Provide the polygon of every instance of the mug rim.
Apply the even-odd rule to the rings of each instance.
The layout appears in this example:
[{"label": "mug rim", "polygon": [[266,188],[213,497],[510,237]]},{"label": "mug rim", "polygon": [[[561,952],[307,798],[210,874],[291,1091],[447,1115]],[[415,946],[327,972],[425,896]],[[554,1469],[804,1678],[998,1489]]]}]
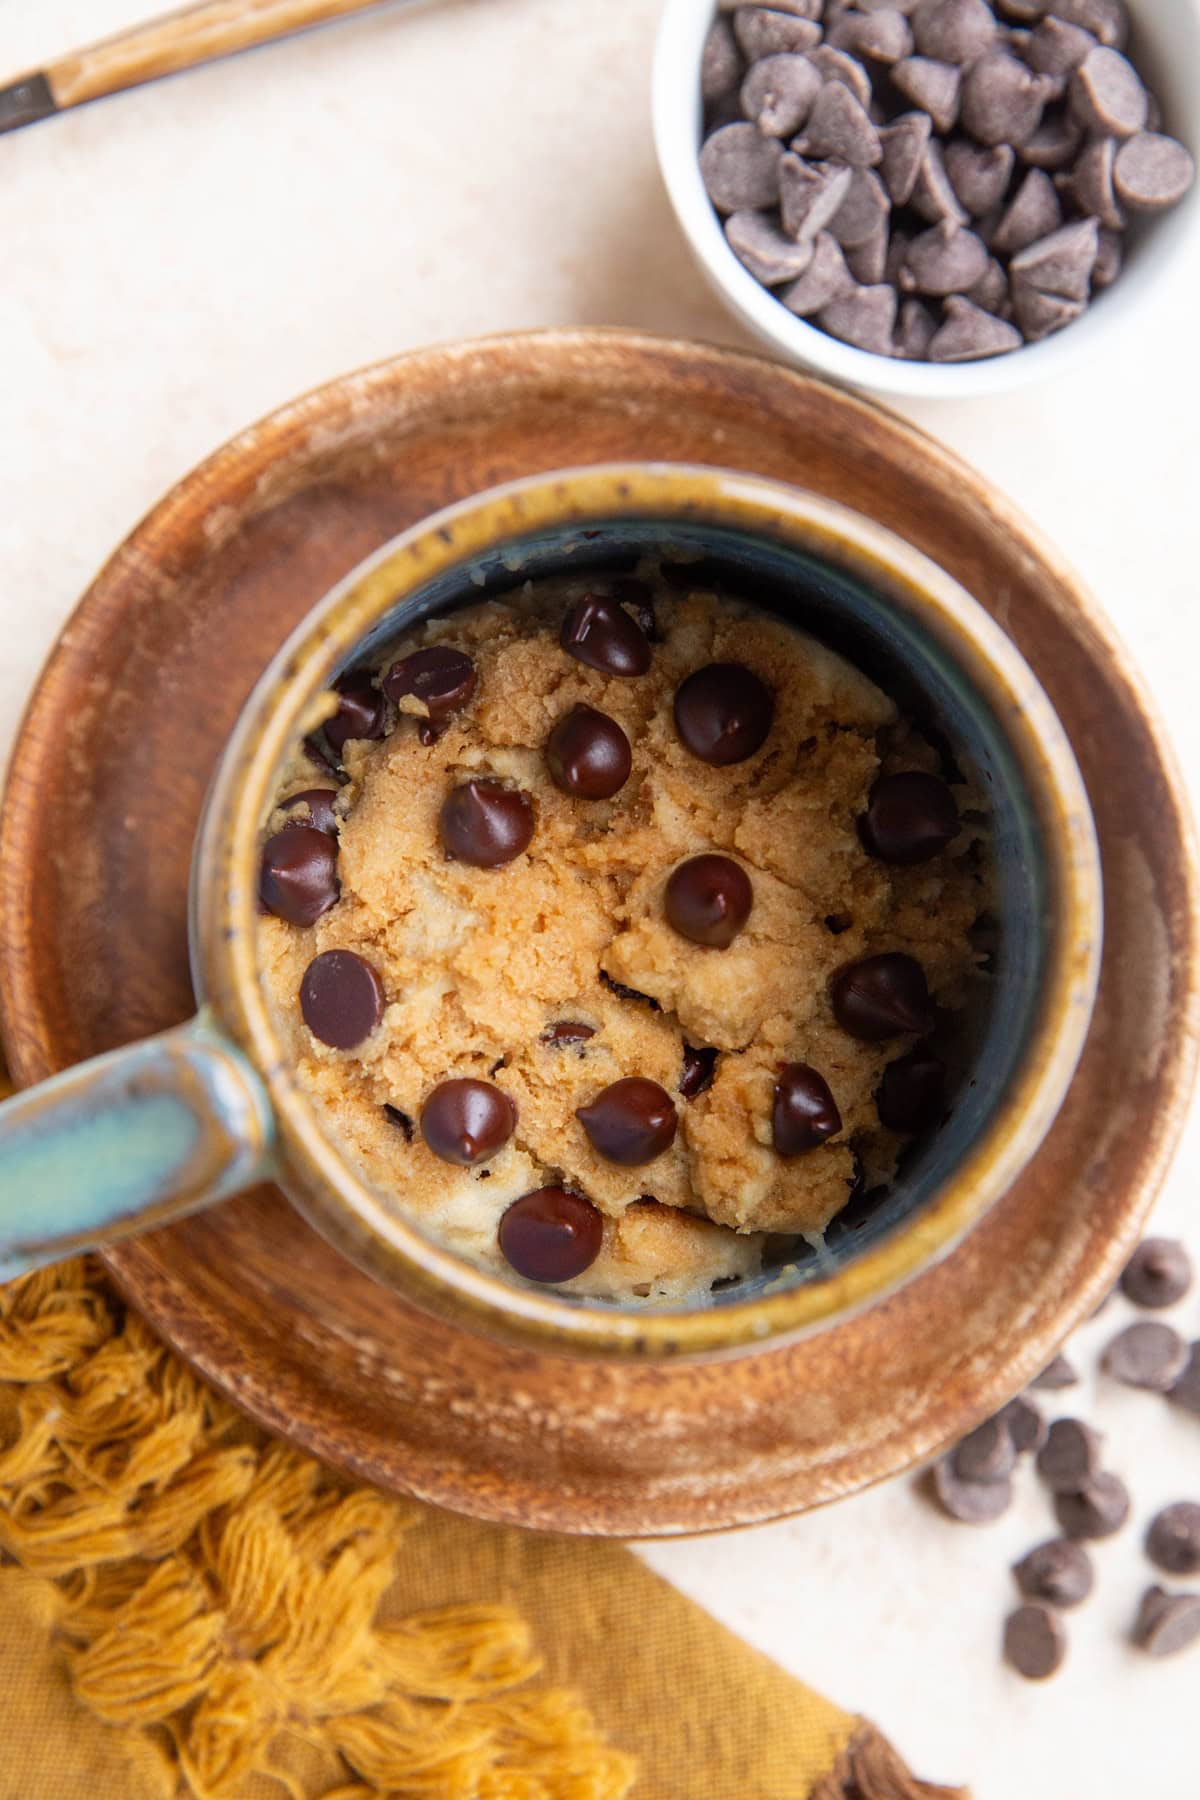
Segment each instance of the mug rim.
[{"label": "mug rim", "polygon": [[[782,482],[708,466],[654,462],[622,462],[525,476],[457,502],[400,533],[343,578],[302,620],[251,691],[222,757],[200,830],[193,870],[192,949],[198,984],[224,1027],[258,1070],[275,1110],[283,1190],[306,1219],[353,1262],[425,1310],[515,1344],[566,1354],[625,1357],[710,1356],[781,1342],[834,1323],[876,1302],[947,1255],[1008,1187],[1041,1143],[1062,1103],[1084,1045],[1099,976],[1102,903],[1099,851],[1084,784],[1065,732],[1036,677],[1010,639],[965,588],[899,535],[841,504]],[[261,831],[285,755],[323,716],[320,695],[381,617],[436,577],[532,532],[623,518],[730,527],[812,554],[903,605],[967,670],[975,672],[1021,763],[1041,820],[1054,908],[1039,1006],[1011,1085],[952,1174],[918,1212],[834,1273],[713,1308],[628,1310],[584,1304],[484,1271],[425,1235],[361,1178],[322,1126],[290,1069],[261,979],[257,942],[257,863]]]}]

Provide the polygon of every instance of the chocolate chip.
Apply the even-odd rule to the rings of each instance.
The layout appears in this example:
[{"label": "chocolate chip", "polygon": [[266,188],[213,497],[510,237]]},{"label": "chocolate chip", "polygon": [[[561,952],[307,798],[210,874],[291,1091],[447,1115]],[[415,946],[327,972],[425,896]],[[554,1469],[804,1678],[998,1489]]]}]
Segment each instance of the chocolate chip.
[{"label": "chocolate chip", "polygon": [[821,326],[831,335],[855,347],[875,354],[890,355],[898,301],[896,289],[890,285],[878,284],[859,288],[830,302],[818,315]]},{"label": "chocolate chip", "polygon": [[1008,187],[1015,163],[1015,154],[1011,146],[1004,144],[987,147],[976,145],[964,139],[948,145],[944,153],[946,170],[957,197],[969,214],[979,217],[989,212],[1002,201]]},{"label": "chocolate chip", "polygon": [[970,224],[970,215],[959,199],[949,177],[941,144],[934,139],[926,148],[910,204],[914,211],[931,223],[936,224],[943,220],[951,220],[960,225]]},{"label": "chocolate chip", "polygon": [[1036,1466],[1040,1476],[1055,1493],[1077,1489],[1098,1471],[1100,1464],[1101,1438],[1088,1426],[1078,1419],[1064,1418],[1055,1421],[1050,1427],[1046,1442],[1038,1453]]},{"label": "chocolate chip", "polygon": [[1077,1490],[1055,1492],[1054,1505],[1059,1524],[1065,1535],[1073,1539],[1100,1539],[1114,1534],[1126,1523],[1130,1510],[1130,1499],[1124,1483],[1113,1474],[1101,1470],[1083,1482]]},{"label": "chocolate chip", "polygon": [[651,589],[646,582],[635,576],[623,575],[614,578],[610,584],[613,598],[629,609],[649,642],[660,641]]},{"label": "chocolate chip", "polygon": [[1018,284],[1027,284],[1042,294],[1082,303],[1088,297],[1091,273],[1098,249],[1098,226],[1095,218],[1075,221],[1058,229],[1022,250],[1012,260],[1009,273],[1016,291]]},{"label": "chocolate chip", "polygon": [[340,753],[348,741],[378,739],[384,737],[386,726],[386,708],[382,696],[367,678],[360,676],[346,676],[334,683],[334,690],[339,699],[338,711],[323,727],[325,737],[334,750]]},{"label": "chocolate chip", "polygon": [[1019,1396],[1006,1405],[997,1416],[1005,1425],[1019,1455],[1038,1451],[1047,1439],[1047,1428],[1044,1418],[1037,1406],[1025,1396]]},{"label": "chocolate chip", "polygon": [[594,1028],[581,1021],[556,1021],[547,1026],[541,1034],[541,1042],[551,1046],[574,1045],[588,1041],[596,1035]]},{"label": "chocolate chip", "polygon": [[827,41],[834,47],[857,57],[884,64],[892,64],[912,54],[914,44],[912,30],[902,10],[895,6],[868,11],[850,11],[834,22],[827,33]]},{"label": "chocolate chip", "polygon": [[402,1131],[408,1143],[413,1142],[414,1132],[414,1126],[411,1116],[399,1108],[389,1103],[384,1103],[383,1112],[392,1124]]},{"label": "chocolate chip", "polygon": [[1043,1601],[1058,1607],[1071,1607],[1079,1604],[1089,1596],[1094,1584],[1094,1571],[1090,1557],[1080,1544],[1061,1538],[1055,1538],[1036,1546],[1012,1568],[1020,1592],[1029,1599]]},{"label": "chocolate chip", "polygon": [[740,6],[733,16],[733,29],[739,46],[748,60],[753,61],[779,52],[808,52],[821,42],[822,27],[812,19],[791,16],[769,7]]},{"label": "chocolate chip", "polygon": [[885,1129],[901,1133],[918,1133],[930,1129],[941,1121],[945,1108],[946,1066],[927,1046],[921,1045],[887,1065],[875,1097],[878,1116]]},{"label": "chocolate chip", "polygon": [[807,1064],[797,1062],[781,1065],[774,1089],[772,1119],[772,1141],[777,1154],[789,1158],[814,1150],[842,1129],[842,1119],[825,1077]]},{"label": "chocolate chip", "polygon": [[936,59],[911,57],[893,66],[891,73],[892,83],[902,95],[931,117],[934,126],[941,134],[949,133],[958,116],[961,87],[961,71],[956,65]]},{"label": "chocolate chip", "polygon": [[348,779],[329,749],[317,734],[311,734],[302,741],[305,752],[318,769],[343,784]]},{"label": "chocolate chip", "polygon": [[981,278],[988,266],[988,251],[983,241],[976,233],[962,228],[954,220],[945,220],[912,240],[901,275],[901,285],[906,290],[936,296],[943,296],[961,292]]},{"label": "chocolate chip", "polygon": [[712,1086],[719,1050],[711,1047],[693,1047],[685,1043],[683,1047],[683,1067],[678,1086],[678,1093],[687,1100],[692,1100]]},{"label": "chocolate chip", "polygon": [[809,60],[821,75],[823,82],[843,86],[865,111],[872,103],[871,81],[864,66],[857,58],[830,44],[824,43],[810,53]]},{"label": "chocolate chip", "polygon": [[1145,1539],[1146,1554],[1158,1567],[1173,1575],[1191,1575],[1200,1572],[1200,1505],[1186,1501],[1172,1504],[1162,1509],[1150,1522]]},{"label": "chocolate chip", "polygon": [[433,645],[410,654],[392,665],[382,683],[384,694],[395,703],[410,695],[424,703],[428,712],[421,731],[423,742],[434,742],[451,716],[469,703],[477,688],[477,673],[472,659],[466,653],[444,645]]},{"label": "chocolate chip", "polygon": [[993,1523],[1007,1511],[1012,1501],[1012,1483],[1008,1476],[994,1481],[979,1481],[965,1480],[958,1474],[953,1453],[939,1461],[933,1468],[933,1490],[943,1510],[956,1521],[971,1524]]},{"label": "chocolate chip", "polygon": [[1144,1240],[1134,1252],[1120,1278],[1120,1290],[1137,1306],[1155,1310],[1171,1306],[1186,1296],[1192,1286],[1193,1274],[1191,1258],[1182,1243],[1169,1238],[1151,1237]]},{"label": "chocolate chip", "polygon": [[801,154],[812,158],[833,160],[852,167],[872,167],[882,160],[882,150],[877,129],[870,118],[865,104],[839,81],[833,80],[820,87],[809,113],[803,136],[795,142],[794,148]]},{"label": "chocolate chip", "polygon": [[928,112],[909,112],[878,130],[882,153],[881,170],[883,181],[894,204],[898,206],[906,204],[912,195],[927,147],[930,143],[932,127]]},{"label": "chocolate chip", "polygon": [[1038,73],[1061,77],[1069,76],[1081,65],[1096,46],[1096,38],[1082,27],[1052,16],[1039,22],[1030,34],[1024,57]]},{"label": "chocolate chip", "polygon": [[988,241],[992,250],[1005,255],[1020,251],[1057,229],[1062,219],[1062,209],[1054,184],[1044,171],[1033,169],[1027,173],[1012,200],[989,235]]},{"label": "chocolate chip", "polygon": [[534,833],[534,815],[531,799],[523,791],[506,787],[495,781],[472,779],[453,789],[443,804],[440,816],[441,840],[448,856],[476,867],[491,868],[508,863],[526,849]]},{"label": "chocolate chip", "polygon": [[1006,50],[998,49],[986,54],[966,72],[963,83],[961,106],[962,123],[971,136],[984,145],[1008,144],[1018,147],[1034,133],[1040,123],[1045,103],[1057,92],[1054,78],[1037,74]]},{"label": "chocolate chip", "polygon": [[583,1273],[597,1259],[603,1240],[603,1218],[597,1209],[584,1196],[558,1186],[546,1186],[526,1194],[509,1206],[501,1218],[498,1230],[499,1249],[514,1271],[529,1280],[544,1283],[563,1283]]},{"label": "chocolate chip", "polygon": [[931,1028],[933,1015],[925,974],[919,962],[903,952],[877,954],[843,966],[832,978],[831,993],[834,1016],[843,1030],[860,1041],[879,1042],[909,1032],[921,1033]]},{"label": "chocolate chip", "polygon": [[712,23],[705,41],[701,61],[701,90],[703,99],[708,102],[721,98],[737,86],[742,69],[742,58],[729,20],[718,16]]},{"label": "chocolate chip", "polygon": [[1019,158],[1027,165],[1044,170],[1063,170],[1071,163],[1079,148],[1083,138],[1082,130],[1062,108],[1048,108],[1035,132],[1018,149]]},{"label": "chocolate chip", "polygon": [[487,1161],[500,1150],[513,1134],[517,1121],[517,1109],[510,1097],[491,1082],[470,1078],[457,1078],[440,1082],[428,1095],[422,1107],[420,1122],[422,1135],[429,1149],[443,1161],[464,1166]]},{"label": "chocolate chip", "polygon": [[[1125,45],[1129,34],[1129,19],[1122,0],[1053,0],[1053,12],[1058,18],[1086,29],[1104,45],[1119,49]],[[1051,11],[1049,3],[1040,8],[1044,12]]]},{"label": "chocolate chip", "polygon": [[[855,280],[868,289],[883,282],[886,274],[886,261],[890,240],[886,219],[880,219],[873,229],[871,236],[862,243],[846,250],[845,254],[847,266]],[[883,354],[890,354],[893,346],[889,340],[884,347]],[[889,316],[894,320],[895,307],[888,309]]]},{"label": "chocolate chip", "polygon": [[646,1004],[653,1012],[661,1011],[660,1003],[651,996],[615,980],[602,969],[598,972],[600,980],[616,997]]},{"label": "chocolate chip", "polygon": [[886,224],[890,210],[890,202],[883,184],[873,170],[855,169],[842,203],[829,225],[830,234],[846,249],[859,247],[868,242]]},{"label": "chocolate chip", "polygon": [[765,137],[790,138],[807,120],[814,102],[822,87],[821,76],[804,55],[783,53],[763,57],[752,64],[741,86],[740,100],[743,114],[754,122]]},{"label": "chocolate chip", "polygon": [[1080,1378],[1074,1367],[1066,1357],[1060,1353],[1031,1381],[1030,1386],[1035,1389],[1050,1390],[1061,1390],[1078,1384]]},{"label": "chocolate chip", "polygon": [[1101,1365],[1107,1373],[1128,1386],[1161,1393],[1170,1391],[1187,1364],[1190,1349],[1185,1340],[1169,1325],[1156,1321],[1143,1321],[1131,1325],[1118,1334],[1105,1350]]},{"label": "chocolate chip", "polygon": [[1006,1425],[998,1416],[984,1422],[960,1442],[953,1453],[956,1474],[963,1481],[997,1481],[1010,1474],[1016,1463],[1016,1450]]},{"label": "chocolate chip", "polygon": [[901,305],[896,341],[896,353],[914,360],[924,359],[937,328],[934,318],[927,307],[920,300],[910,299]]},{"label": "chocolate chip", "polygon": [[770,690],[757,675],[740,663],[725,662],[708,664],[687,677],[675,693],[674,718],[677,734],[687,749],[700,760],[715,766],[726,766],[747,760],[759,750],[769,734],[774,716],[774,699]]},{"label": "chocolate chip", "polygon": [[723,212],[771,206],[779,199],[779,167],[781,148],[777,141],[763,136],[753,123],[735,122],[720,127],[707,138],[700,151],[700,169],[706,190],[714,206]]},{"label": "chocolate chip", "polygon": [[1079,157],[1069,180],[1070,191],[1079,208],[1111,230],[1121,230],[1125,223],[1125,216],[1116,198],[1113,182],[1115,159],[1118,146],[1114,138],[1097,139],[1088,144]]},{"label": "chocolate chip", "polygon": [[644,632],[626,610],[610,597],[589,593],[570,608],[563,622],[560,637],[561,648],[585,665],[611,676],[630,678],[645,674],[651,663],[651,650]]},{"label": "chocolate chip", "polygon": [[783,232],[768,213],[740,210],[725,221],[726,237],[735,254],[754,277],[766,286],[776,286],[801,276],[812,260],[813,248],[809,240],[799,241]]},{"label": "chocolate chip", "polygon": [[1028,343],[1037,342],[1071,324],[1082,315],[1085,307],[1083,301],[1073,301],[1045,293],[1025,282],[1014,280],[1012,289],[1015,318]]},{"label": "chocolate chip", "polygon": [[1147,119],[1147,97],[1145,89],[1132,64],[1117,50],[1100,45],[1091,50],[1072,75],[1069,90],[1069,104],[1072,115],[1087,132],[1126,138],[1142,131]]},{"label": "chocolate chip", "polygon": [[950,364],[977,360],[1006,353],[1018,348],[1023,340],[1020,332],[1012,325],[981,308],[962,296],[949,296],[945,303],[945,320],[931,342],[928,351],[929,361]]},{"label": "chocolate chip", "polygon": [[1175,1654],[1189,1647],[1200,1638],[1200,1593],[1169,1593],[1156,1586],[1150,1586],[1143,1595],[1132,1634],[1135,1643],[1150,1655],[1160,1657]]},{"label": "chocolate chip", "polygon": [[584,704],[578,704],[554,726],[547,741],[546,762],[553,781],[564,792],[586,799],[609,799],[625,785],[632,769],[632,753],[628,738],[618,723],[608,715]]},{"label": "chocolate chip", "polygon": [[1005,1658],[1018,1674],[1029,1680],[1043,1680],[1055,1674],[1064,1661],[1067,1647],[1065,1630],[1061,1621],[1051,1609],[1039,1602],[1029,1602],[1012,1612],[1005,1623],[1003,1643]]},{"label": "chocolate chip", "polygon": [[1153,132],[1141,132],[1122,145],[1115,158],[1114,171],[1114,188],[1121,201],[1134,212],[1155,212],[1175,204],[1187,193],[1195,178],[1195,165],[1192,157],[1184,146],[1172,138]]},{"label": "chocolate chip", "polygon": [[859,833],[866,851],[883,862],[903,865],[924,863],[944,851],[961,830],[957,806],[949,786],[937,776],[918,771],[909,771],[880,777],[871,788],[867,809],[859,821]]},{"label": "chocolate chip", "polygon": [[828,231],[821,231],[814,240],[812,259],[806,272],[782,292],[780,298],[786,308],[799,316],[805,317],[821,311],[835,299],[854,289],[855,281],[848,268],[841,248]]},{"label": "chocolate chip", "polygon": [[268,911],[289,923],[301,926],[310,926],[337,901],[340,890],[337,872],[337,843],[322,829],[310,825],[288,824],[268,839],[262,849],[259,879],[259,898]]},{"label": "chocolate chip", "polygon": [[333,808],[333,802],[337,796],[338,789],[314,788],[301,791],[290,796],[281,803],[281,809],[288,812],[299,811],[302,815],[306,813],[312,828],[335,836],[341,823]]},{"label": "chocolate chip", "polygon": [[741,866],[730,858],[715,854],[703,854],[680,864],[668,879],[664,893],[664,910],[669,923],[679,935],[697,944],[720,949],[727,948],[745,926],[753,907],[753,888],[749,877]]},{"label": "chocolate chip", "polygon": [[312,1034],[327,1045],[346,1050],[354,1048],[369,1036],[381,1020],[385,1004],[382,984],[376,970],[354,951],[334,949],[322,953],[310,962],[302,980],[299,997],[303,1018]]},{"label": "chocolate chip", "polygon": [[585,1106],[575,1111],[594,1149],[607,1160],[624,1166],[637,1167],[649,1162],[669,1148],[676,1136],[677,1118],[675,1106],[669,1094],[657,1083],[641,1077],[627,1077],[610,1084]]},{"label": "chocolate chip", "polygon": [[922,56],[960,65],[968,65],[976,61],[992,47],[997,34],[996,21],[990,8],[981,0],[921,0],[913,15],[912,26],[917,48]]},{"label": "chocolate chip", "polygon": [[780,165],[780,213],[784,233],[799,244],[811,244],[815,250],[816,240],[839,211],[852,183],[853,171],[848,167],[825,163],[810,163],[789,151],[782,157]]}]

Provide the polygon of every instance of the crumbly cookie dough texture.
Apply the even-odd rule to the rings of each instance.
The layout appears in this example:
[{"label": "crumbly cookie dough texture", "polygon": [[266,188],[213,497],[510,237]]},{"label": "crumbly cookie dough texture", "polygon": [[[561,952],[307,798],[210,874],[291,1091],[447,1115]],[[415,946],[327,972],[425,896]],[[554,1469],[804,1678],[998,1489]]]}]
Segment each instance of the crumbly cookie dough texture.
[{"label": "crumbly cookie dough texture", "polygon": [[[968,931],[985,903],[970,828],[936,861],[914,868],[887,866],[864,853],[855,824],[880,769],[937,768],[937,756],[898,719],[893,703],[849,663],[779,620],[708,592],[653,588],[658,640],[648,675],[611,678],[565,655],[557,638],[564,610],[600,580],[556,579],[430,623],[399,649],[446,642],[475,658],[476,696],[429,747],[404,715],[382,741],[348,743],[343,754],[349,780],[338,795],[340,900],[307,930],[265,916],[260,925],[263,974],[301,1083],[328,1130],[369,1182],[428,1234],[474,1262],[514,1278],[497,1249],[497,1223],[512,1200],[551,1181],[579,1189],[606,1215],[602,1253],[568,1291],[618,1299],[688,1300],[723,1278],[757,1272],[770,1234],[802,1234],[813,1242],[846,1201],[860,1169],[870,1184],[888,1178],[903,1140],[881,1128],[872,1099],[885,1066],[909,1044],[856,1042],[834,1023],[827,987],[840,965],[876,951],[903,950],[919,958],[938,1006],[961,1007],[975,966]],[[678,1096],[679,1128],[672,1147],[643,1168],[620,1168],[596,1155],[574,1113],[612,1081],[638,1074],[677,1094],[686,1045],[719,1050],[712,1087],[690,1101]],[[671,705],[680,681],[709,661],[741,661],[775,692],[775,720],[762,750],[743,763],[718,768],[696,760],[677,739]],[[446,859],[438,834],[439,808],[455,784],[481,774],[518,785],[533,797],[537,826],[528,850],[502,868],[480,869]],[[442,1079],[488,1078],[510,1094],[520,1113],[515,1135],[486,1167],[463,1168],[440,1161],[423,1143],[418,1124],[424,1096]],[[308,962],[333,948],[356,950],[379,970],[388,1003],[380,1027],[350,1053],[325,1047],[305,1029],[296,998]],[[708,949],[681,939],[663,917],[663,887],[679,861],[708,850],[737,858],[753,880],[754,909],[729,949]],[[618,719],[634,749],[631,779],[611,801],[580,801],[553,786],[542,751],[553,725],[578,702]],[[773,1084],[781,1062],[807,1062],[827,1079],[844,1129],[816,1151],[784,1160],[770,1143]],[[596,1034],[580,1044],[547,1043],[548,1026],[581,1021]],[[307,763],[280,789],[280,799],[319,780]]]}]

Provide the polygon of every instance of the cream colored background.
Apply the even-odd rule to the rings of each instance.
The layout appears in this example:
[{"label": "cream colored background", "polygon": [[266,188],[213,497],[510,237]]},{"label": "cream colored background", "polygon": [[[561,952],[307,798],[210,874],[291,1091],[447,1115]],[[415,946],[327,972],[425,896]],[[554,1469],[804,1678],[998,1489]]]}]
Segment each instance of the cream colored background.
[{"label": "cream colored background", "polygon": [[[290,396],[345,369],[433,339],[553,322],[625,324],[739,342],[692,269],[659,188],[649,135],[646,85],[658,0],[444,0],[416,11],[400,5],[0,140],[0,736],[6,744],[51,641],[99,562],[166,487],[232,432]],[[1190,1750],[1200,1653],[1160,1667],[1134,1656],[1119,1639],[1146,1575],[1135,1532],[1098,1549],[1099,1593],[1072,1621],[1069,1667],[1049,1688],[1025,1687],[997,1664],[997,1633],[1010,1598],[1007,1564],[1050,1525],[1030,1479],[1017,1512],[981,1533],[932,1518],[905,1480],[816,1516],[722,1540],[653,1548],[647,1559],[753,1641],[846,1704],[870,1712],[930,1774],[973,1781],[976,1800],[1194,1800],[1200,1782]],[[1200,557],[1200,261],[1179,276],[1109,364],[1007,399],[912,408],[913,415],[984,469],[1054,535],[1095,585],[1156,691],[1189,771],[1200,773],[1196,572]],[[1166,1500],[1200,1493],[1200,1425],[1147,1398],[1105,1391],[1102,1416],[1114,1465],[1133,1481],[1140,1519]],[[0,77],[145,16],[154,0],[0,0]],[[1200,1182],[1200,1134],[1194,1131],[1162,1209],[1162,1221],[1186,1229]],[[1118,1321],[1115,1306],[1087,1337],[1101,1343]],[[1188,1332],[1200,1330],[1200,1299],[1183,1309]]]}]

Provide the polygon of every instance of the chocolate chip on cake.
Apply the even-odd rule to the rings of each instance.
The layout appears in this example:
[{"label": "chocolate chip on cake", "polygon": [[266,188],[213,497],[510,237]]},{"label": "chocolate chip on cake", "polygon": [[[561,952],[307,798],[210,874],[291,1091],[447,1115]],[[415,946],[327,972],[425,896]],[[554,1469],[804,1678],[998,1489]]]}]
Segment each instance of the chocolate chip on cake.
[{"label": "chocolate chip on cake", "polygon": [[885,862],[901,865],[924,863],[941,854],[959,833],[960,823],[957,807],[949,786],[938,777],[918,770],[881,776],[872,786],[866,811],[859,820],[859,836],[869,854]]},{"label": "chocolate chip on cake", "polygon": [[683,1049],[683,1066],[678,1085],[678,1091],[685,1100],[692,1100],[711,1087],[714,1077],[716,1064],[720,1053],[715,1047],[694,1047],[685,1043]]},{"label": "chocolate chip on cake", "polygon": [[337,713],[323,727],[325,738],[335,751],[340,752],[350,740],[374,740],[384,736],[386,728],[386,709],[383,697],[367,677],[347,675],[333,685],[339,701]]},{"label": "chocolate chip on cake", "polygon": [[312,1035],[331,1047],[347,1050],[354,1048],[368,1037],[379,1023],[385,1009],[382,984],[375,969],[357,953],[341,948],[321,953],[309,963],[301,984],[299,997],[302,1015]]},{"label": "chocolate chip on cake", "polygon": [[1134,1252],[1120,1278],[1119,1284],[1123,1294],[1138,1307],[1156,1310],[1172,1306],[1187,1295],[1192,1286],[1193,1271],[1191,1258],[1182,1243],[1169,1238],[1149,1237]]},{"label": "chocolate chip on cake", "polygon": [[927,1045],[921,1045],[890,1063],[884,1071],[876,1096],[876,1108],[880,1121],[887,1129],[908,1134],[924,1132],[940,1122],[945,1111],[946,1065]]},{"label": "chocolate chip on cake", "polygon": [[842,1119],[827,1082],[818,1071],[803,1063],[795,1062],[781,1065],[774,1089],[772,1116],[772,1142],[777,1154],[792,1157],[814,1150],[842,1129]]},{"label": "chocolate chip on cake", "polygon": [[425,1099],[420,1116],[422,1136],[431,1151],[443,1161],[468,1167],[489,1160],[507,1143],[516,1127],[518,1110],[510,1097],[491,1082],[466,1077],[440,1082]]},{"label": "chocolate chip on cake", "polygon": [[1145,1539],[1146,1552],[1151,1561],[1167,1573],[1186,1576],[1200,1573],[1200,1504],[1185,1501],[1171,1504],[1161,1510],[1150,1522]]},{"label": "chocolate chip on cake", "polygon": [[1081,1544],[1065,1538],[1055,1538],[1040,1544],[1026,1554],[1012,1569],[1020,1592],[1028,1599],[1046,1602],[1057,1607],[1072,1607],[1084,1602],[1094,1587],[1094,1571],[1091,1559]]},{"label": "chocolate chip on cake", "polygon": [[448,857],[481,868],[494,868],[512,861],[528,847],[534,833],[534,813],[529,796],[519,789],[508,788],[495,781],[472,779],[454,788],[443,803],[440,816],[441,839]]},{"label": "chocolate chip on cake", "polygon": [[585,1272],[597,1258],[603,1242],[603,1217],[594,1205],[582,1195],[559,1186],[545,1186],[524,1195],[509,1206],[501,1218],[498,1230],[498,1246],[509,1265],[522,1277],[540,1283],[566,1282]]},{"label": "chocolate chip on cake", "polygon": [[742,663],[711,663],[688,676],[675,693],[674,720],[678,736],[687,749],[700,760],[715,766],[725,766],[745,761],[763,747],[774,719],[774,698],[763,681]]},{"label": "chocolate chip on cake", "polygon": [[1067,1644],[1065,1628],[1055,1611],[1040,1602],[1028,1602],[1009,1615],[1004,1628],[1004,1655],[1010,1665],[1026,1679],[1039,1680],[1049,1678],[1061,1667],[1066,1655]]},{"label": "chocolate chip on cake", "polygon": [[434,742],[452,716],[469,703],[477,688],[477,674],[472,659],[463,652],[446,645],[432,645],[397,660],[385,675],[382,685],[384,695],[403,709],[403,700],[410,697],[425,705],[426,713],[420,728],[423,743]]},{"label": "chocolate chip on cake", "polygon": [[568,794],[590,800],[612,798],[625,784],[632,770],[632,753],[628,738],[618,723],[608,715],[584,704],[578,704],[552,728],[546,746],[546,763],[555,785]]},{"label": "chocolate chip on cake", "polygon": [[679,865],[668,879],[664,892],[664,911],[673,929],[691,942],[715,949],[726,949],[745,927],[753,908],[753,888],[749,877],[739,863],[724,855],[704,854],[690,859]]},{"label": "chocolate chip on cake", "polygon": [[1103,1356],[1103,1366],[1106,1372],[1126,1385],[1161,1393],[1170,1391],[1187,1365],[1189,1354],[1189,1345],[1170,1325],[1156,1321],[1141,1321],[1127,1327],[1110,1342]]},{"label": "chocolate chip on cake", "polygon": [[1156,1586],[1152,1586],[1143,1593],[1132,1634],[1135,1643],[1150,1655],[1160,1657],[1175,1654],[1188,1648],[1200,1638],[1200,1593],[1170,1593]]},{"label": "chocolate chip on cake", "polygon": [[340,890],[337,869],[338,850],[336,840],[316,825],[288,824],[266,841],[260,856],[259,897],[267,911],[295,926],[310,926],[336,903]]},{"label": "chocolate chip on cake", "polygon": [[932,1026],[932,1006],[923,968],[911,955],[893,952],[873,955],[841,968],[830,983],[833,1009],[837,1023],[853,1037],[870,1042],[881,1042],[909,1032],[922,1033]]},{"label": "chocolate chip on cake", "polygon": [[595,1151],[607,1160],[625,1166],[637,1167],[649,1162],[669,1148],[675,1138],[678,1120],[675,1106],[669,1094],[656,1082],[637,1076],[617,1080],[600,1092],[592,1102],[575,1111]]},{"label": "chocolate chip on cake", "polygon": [[595,1028],[580,1021],[565,1020],[554,1022],[546,1027],[541,1034],[541,1042],[554,1047],[577,1045],[590,1040],[596,1035]]},{"label": "chocolate chip on cake", "polygon": [[644,632],[634,618],[614,599],[600,594],[588,594],[570,608],[564,619],[560,636],[561,647],[578,661],[606,675],[631,678],[645,674],[651,663],[651,649]]},{"label": "chocolate chip on cake", "polygon": [[300,824],[309,823],[312,828],[335,836],[339,827],[339,819],[332,805],[338,794],[337,788],[313,788],[302,790],[289,796],[280,803],[281,810],[298,815],[294,822]]}]

